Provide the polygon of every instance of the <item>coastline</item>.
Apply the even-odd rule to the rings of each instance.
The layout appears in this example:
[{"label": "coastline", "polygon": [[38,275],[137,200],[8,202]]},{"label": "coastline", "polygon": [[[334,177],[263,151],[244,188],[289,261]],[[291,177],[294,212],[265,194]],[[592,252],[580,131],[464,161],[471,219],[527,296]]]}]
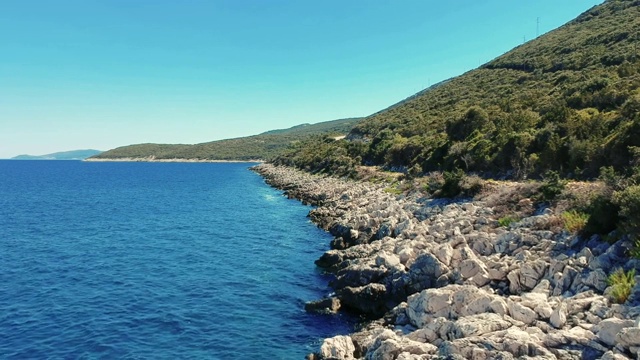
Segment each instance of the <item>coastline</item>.
[{"label": "coastline", "polygon": [[330,285],[336,293],[332,298],[310,303],[306,309],[327,313],[348,309],[367,316],[371,321],[356,333],[325,339],[317,353],[308,355],[309,359],[464,359],[480,359],[530,357],[550,359],[626,359],[640,356],[640,291],[636,288],[625,305],[611,302],[607,275],[620,267],[626,270],[640,266],[638,261],[625,256],[627,243],[623,240],[611,245],[595,236],[585,240],[564,231],[556,233],[543,228],[552,216],[550,208],[505,227],[498,226],[491,207],[481,201],[454,202],[424,197],[420,194],[396,196],[385,192],[383,185],[313,175],[289,168],[261,164],[252,168],[271,186],[283,190],[285,195],[316,206],[309,214],[311,220],[334,236],[331,246],[315,263],[335,276]]},{"label": "coastline", "polygon": [[155,162],[178,163],[262,163],[265,161],[260,159],[246,160],[215,160],[193,159],[160,159],[153,157],[146,157],[142,158],[120,158],[116,159],[96,158],[87,158],[82,161],[89,162]]}]

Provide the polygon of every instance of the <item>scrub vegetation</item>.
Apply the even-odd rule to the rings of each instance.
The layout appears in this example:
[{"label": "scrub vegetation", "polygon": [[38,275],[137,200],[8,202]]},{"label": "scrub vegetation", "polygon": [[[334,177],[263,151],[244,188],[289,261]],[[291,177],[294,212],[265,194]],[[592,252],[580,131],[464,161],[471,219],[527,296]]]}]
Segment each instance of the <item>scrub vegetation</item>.
[{"label": "scrub vegetation", "polygon": [[[551,171],[564,178],[589,179],[597,177],[602,166],[609,166],[622,175],[631,176],[630,163],[637,162],[640,144],[640,1],[611,0],[586,12],[562,27],[516,48],[475,70],[433,86],[399,103],[366,118],[356,125],[345,140],[330,142],[325,138],[314,138],[277,157],[276,162],[319,171],[331,172],[335,169],[342,175],[351,173],[350,167],[361,165],[377,165],[414,174],[436,171],[453,171],[459,169],[489,177],[506,177],[514,179],[539,178]],[[319,149],[330,157],[319,163],[314,152],[304,148]]]},{"label": "scrub vegetation", "polygon": [[[640,234],[640,20],[640,0],[608,0],[561,27],[520,46],[472,71],[435,85],[359,122],[344,139],[335,141],[327,137],[315,137],[296,144],[274,158],[274,162],[318,173],[357,177],[362,166],[374,166],[384,170],[402,172],[407,180],[440,173],[440,181],[423,182],[420,186],[437,197],[473,196],[484,188],[479,179],[515,180],[526,183],[534,179],[528,198],[513,196],[513,201],[499,209],[500,225],[505,226],[519,216],[546,207],[561,206],[555,218],[557,228],[584,234],[610,234],[614,229],[623,230],[608,237],[615,242],[622,233],[636,239]],[[586,186],[591,190],[569,196],[568,183],[596,182],[599,186]],[[471,176],[477,185],[468,186]],[[630,253],[640,255],[640,249],[636,248]]]},{"label": "scrub vegetation", "polygon": [[632,290],[636,283],[635,280],[635,269],[632,269],[626,272],[622,269],[618,269],[610,275],[608,279],[608,283],[611,287],[611,296],[615,302],[620,304],[625,303],[631,294]]}]

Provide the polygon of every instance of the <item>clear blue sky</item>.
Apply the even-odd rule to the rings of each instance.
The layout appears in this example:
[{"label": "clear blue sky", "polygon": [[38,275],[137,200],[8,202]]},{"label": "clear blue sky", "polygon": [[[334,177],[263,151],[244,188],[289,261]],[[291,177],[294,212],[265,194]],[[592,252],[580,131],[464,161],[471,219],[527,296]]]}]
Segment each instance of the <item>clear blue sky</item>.
[{"label": "clear blue sky", "polygon": [[383,0],[71,0],[1,0],[0,5],[0,159],[25,153],[37,155],[64,150],[91,148],[103,150],[135,143],[194,143],[256,134],[267,130],[374,113],[434,83],[462,73],[496,57],[536,35],[536,18],[541,34],[560,26],[602,0],[489,0],[481,1]]}]

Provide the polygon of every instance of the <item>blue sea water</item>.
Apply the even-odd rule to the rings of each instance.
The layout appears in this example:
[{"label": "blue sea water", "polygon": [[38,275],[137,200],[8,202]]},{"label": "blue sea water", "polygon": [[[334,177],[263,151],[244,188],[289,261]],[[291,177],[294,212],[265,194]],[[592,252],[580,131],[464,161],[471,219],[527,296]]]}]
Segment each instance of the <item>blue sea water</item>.
[{"label": "blue sea water", "polygon": [[303,311],[304,302],[327,295],[327,280],[312,263],[328,247],[329,236],[309,222],[305,215],[310,209],[267,186],[260,177],[247,169],[250,164],[154,163],[89,163],[73,161],[0,161],[0,358],[246,359],[302,359],[306,353],[317,350],[321,338],[349,332],[354,320],[344,316],[313,315]]}]

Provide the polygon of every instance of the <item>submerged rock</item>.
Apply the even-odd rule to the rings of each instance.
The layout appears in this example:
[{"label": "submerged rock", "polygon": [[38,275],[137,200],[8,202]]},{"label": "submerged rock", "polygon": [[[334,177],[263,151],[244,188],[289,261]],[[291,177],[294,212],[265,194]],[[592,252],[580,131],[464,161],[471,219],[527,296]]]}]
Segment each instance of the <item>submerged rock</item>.
[{"label": "submerged rock", "polygon": [[305,305],[305,310],[309,312],[325,313],[329,314],[330,313],[337,313],[341,306],[339,299],[331,297],[333,298],[326,298],[314,301],[307,302]]}]

